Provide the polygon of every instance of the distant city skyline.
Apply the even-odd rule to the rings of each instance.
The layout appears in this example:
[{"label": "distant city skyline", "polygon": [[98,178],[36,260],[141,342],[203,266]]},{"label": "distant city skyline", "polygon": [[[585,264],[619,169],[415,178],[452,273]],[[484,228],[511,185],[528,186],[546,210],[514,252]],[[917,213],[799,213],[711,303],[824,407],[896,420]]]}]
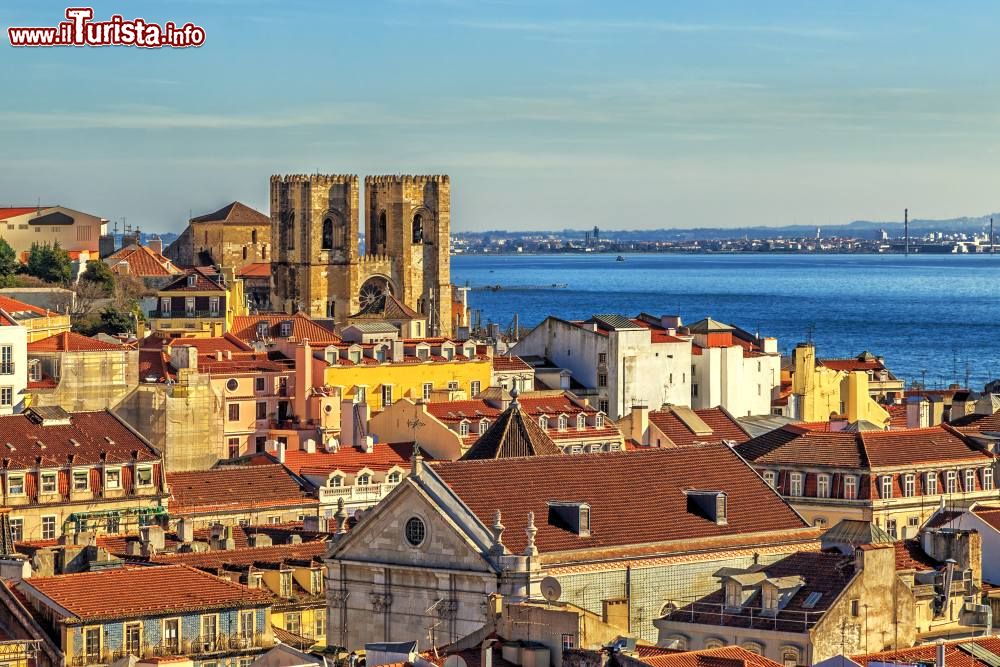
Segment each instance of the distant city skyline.
[{"label": "distant city skyline", "polygon": [[1000,49],[992,33],[1000,8],[984,1],[959,11],[931,2],[819,5],[782,2],[622,3],[508,0],[390,0],[366,3],[244,1],[93,2],[96,20],[118,13],[157,22],[194,22],[206,28],[206,45],[197,49],[72,48],[14,49],[6,41],[7,26],[54,25],[63,19],[65,3],[9,1],[0,13],[5,98],[1,113],[0,205],[60,204],[160,232],[179,232],[189,218],[238,200],[267,213],[271,173],[448,173],[452,179],[452,230],[701,227],[836,225],[860,219],[899,221],[904,206],[920,219],[944,219],[995,211],[1000,88],[994,73]]}]

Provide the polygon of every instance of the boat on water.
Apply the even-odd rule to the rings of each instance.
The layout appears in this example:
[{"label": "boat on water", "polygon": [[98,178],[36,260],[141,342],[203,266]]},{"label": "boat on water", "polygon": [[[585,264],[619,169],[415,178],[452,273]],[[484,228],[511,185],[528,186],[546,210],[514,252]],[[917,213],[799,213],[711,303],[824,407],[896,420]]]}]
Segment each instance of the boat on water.
[{"label": "boat on water", "polygon": [[616,259],[617,262],[624,262],[625,260],[624,256],[618,255]]}]

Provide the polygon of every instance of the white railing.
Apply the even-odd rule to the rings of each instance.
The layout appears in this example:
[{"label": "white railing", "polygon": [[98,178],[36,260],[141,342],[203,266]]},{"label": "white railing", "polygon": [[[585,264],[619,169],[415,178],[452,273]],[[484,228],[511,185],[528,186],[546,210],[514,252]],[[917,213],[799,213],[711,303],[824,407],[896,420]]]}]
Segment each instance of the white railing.
[{"label": "white railing", "polygon": [[319,499],[321,504],[336,504],[341,497],[347,504],[354,503],[376,503],[388,494],[399,483],[376,483],[376,484],[333,487],[325,486],[319,488]]}]

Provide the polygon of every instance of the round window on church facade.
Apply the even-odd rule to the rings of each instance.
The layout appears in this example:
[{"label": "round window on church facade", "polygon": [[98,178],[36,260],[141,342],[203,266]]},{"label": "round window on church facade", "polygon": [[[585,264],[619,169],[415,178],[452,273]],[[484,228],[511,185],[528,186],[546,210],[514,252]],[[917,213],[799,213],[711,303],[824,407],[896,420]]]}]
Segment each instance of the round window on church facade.
[{"label": "round window on church facade", "polygon": [[404,531],[406,540],[411,546],[416,547],[420,546],[423,542],[426,536],[426,528],[423,520],[417,517],[412,517],[406,521]]}]

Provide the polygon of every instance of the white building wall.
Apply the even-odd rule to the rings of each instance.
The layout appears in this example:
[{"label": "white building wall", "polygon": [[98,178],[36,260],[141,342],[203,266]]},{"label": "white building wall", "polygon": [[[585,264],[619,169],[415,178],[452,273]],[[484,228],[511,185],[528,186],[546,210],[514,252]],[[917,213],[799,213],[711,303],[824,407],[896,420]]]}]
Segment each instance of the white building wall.
[{"label": "white building wall", "polygon": [[0,368],[0,388],[10,387],[12,391],[12,405],[6,406],[0,405],[0,415],[6,415],[19,413],[23,410],[24,406],[28,372],[27,365],[27,329],[20,326],[9,325],[0,327],[0,347],[10,346],[13,365],[10,373],[1,372],[8,369]]},{"label": "white building wall", "polygon": [[692,355],[693,372],[698,388],[698,395],[691,398],[691,405],[698,410],[721,406],[737,417],[770,414],[772,397],[775,389],[780,384],[780,355],[744,356],[742,346],[735,345],[725,348],[704,348],[701,355]]}]

